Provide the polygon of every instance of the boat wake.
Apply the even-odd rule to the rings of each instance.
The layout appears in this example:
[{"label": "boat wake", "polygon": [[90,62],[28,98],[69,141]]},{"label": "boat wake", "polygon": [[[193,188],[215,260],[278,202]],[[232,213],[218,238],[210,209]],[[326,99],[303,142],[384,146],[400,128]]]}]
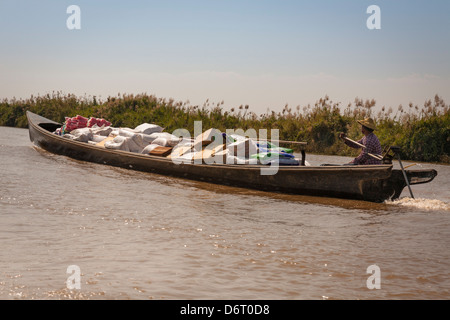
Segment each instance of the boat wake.
[{"label": "boat wake", "polygon": [[443,211],[450,211],[450,203],[435,199],[430,199],[418,198],[416,199],[407,197],[399,199],[392,201],[389,200],[384,203],[388,204],[399,205],[401,206],[418,208],[419,209]]}]

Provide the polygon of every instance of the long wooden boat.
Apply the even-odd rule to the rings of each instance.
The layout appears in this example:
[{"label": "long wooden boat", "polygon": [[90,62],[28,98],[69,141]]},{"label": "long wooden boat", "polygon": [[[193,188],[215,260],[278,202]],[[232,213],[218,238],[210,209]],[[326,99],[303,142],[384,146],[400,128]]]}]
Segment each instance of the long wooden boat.
[{"label": "long wooden boat", "polygon": [[[398,198],[407,184],[401,170],[394,170],[392,164],[351,166],[280,166],[276,175],[261,175],[262,165],[248,165],[216,164],[212,165],[187,163],[177,164],[168,158],[102,148],[91,144],[75,141],[62,137],[53,133],[61,124],[27,111],[30,139],[35,145],[53,153],[62,155],[81,160],[136,170],[197,180],[213,183],[277,192],[362,200],[374,202],[382,202],[386,200]],[[410,185],[431,182],[437,174],[436,170],[405,170]]]}]

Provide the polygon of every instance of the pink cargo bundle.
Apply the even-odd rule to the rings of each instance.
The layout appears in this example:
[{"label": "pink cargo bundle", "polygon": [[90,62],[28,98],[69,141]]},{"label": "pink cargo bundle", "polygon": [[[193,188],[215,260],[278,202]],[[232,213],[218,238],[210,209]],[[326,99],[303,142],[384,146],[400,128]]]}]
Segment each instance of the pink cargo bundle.
[{"label": "pink cargo bundle", "polygon": [[108,121],[104,119],[91,117],[88,122],[88,127],[92,127],[92,126],[96,125],[100,127],[105,126],[111,126],[111,123]]},{"label": "pink cargo bundle", "polygon": [[68,132],[69,132],[76,129],[83,128],[87,127],[88,119],[79,115],[75,116],[77,117],[71,117],[73,118],[68,117],[64,118],[66,119],[65,124],[65,131]]},{"label": "pink cargo bundle", "polygon": [[66,119],[64,128],[64,132],[70,132],[76,129],[77,129],[94,126],[95,124],[99,126],[99,127],[106,126],[110,126],[111,124],[110,122],[105,120],[106,119],[96,118],[92,117],[89,119],[79,115],[76,116],[71,118],[69,117],[64,118]]}]

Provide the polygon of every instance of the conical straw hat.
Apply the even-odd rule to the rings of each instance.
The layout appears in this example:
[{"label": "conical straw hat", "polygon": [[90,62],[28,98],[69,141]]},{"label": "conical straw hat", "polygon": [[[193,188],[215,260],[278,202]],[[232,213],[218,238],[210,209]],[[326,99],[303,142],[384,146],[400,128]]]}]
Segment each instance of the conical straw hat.
[{"label": "conical straw hat", "polygon": [[357,122],[363,126],[364,126],[370,129],[375,130],[376,128],[376,126],[373,119],[371,118],[367,118],[363,120],[357,120]]}]

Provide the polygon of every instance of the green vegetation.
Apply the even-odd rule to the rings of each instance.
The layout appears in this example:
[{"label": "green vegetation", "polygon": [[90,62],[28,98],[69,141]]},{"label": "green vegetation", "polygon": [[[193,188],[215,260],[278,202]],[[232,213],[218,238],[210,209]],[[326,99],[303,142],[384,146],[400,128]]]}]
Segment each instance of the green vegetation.
[{"label": "green vegetation", "polygon": [[[346,146],[338,137],[340,132],[344,132],[352,139],[356,140],[361,137],[360,126],[356,120],[371,116],[378,125],[376,132],[383,147],[394,145],[401,146],[404,160],[450,163],[450,120],[449,107],[437,94],[433,100],[426,101],[422,107],[410,103],[408,107],[399,106],[396,110],[384,107],[375,114],[375,101],[356,98],[354,102],[344,107],[326,97],[321,99],[312,106],[296,107],[294,111],[287,104],[281,112],[268,111],[260,116],[249,110],[249,106],[242,106],[226,111],[222,107],[224,103],[213,103],[208,101],[202,106],[193,106],[186,102],[177,102],[172,99],[164,99],[145,94],[135,95],[120,94],[116,97],[109,97],[104,101],[98,101],[96,97],[77,97],[75,95],[56,92],[44,96],[32,97],[26,100],[6,99],[0,102],[0,126],[27,127],[26,109],[59,122],[63,122],[65,118],[80,115],[87,117],[99,117],[108,120],[118,127],[134,127],[144,122],[155,123],[165,127],[168,133],[180,128],[188,129],[193,135],[194,129],[194,121],[202,121],[202,129],[215,128],[224,131],[228,129],[269,129],[279,129],[280,139],[292,141],[308,141],[307,152],[321,154],[355,156],[359,152]],[[295,148],[299,146],[291,145],[286,147]]]}]

